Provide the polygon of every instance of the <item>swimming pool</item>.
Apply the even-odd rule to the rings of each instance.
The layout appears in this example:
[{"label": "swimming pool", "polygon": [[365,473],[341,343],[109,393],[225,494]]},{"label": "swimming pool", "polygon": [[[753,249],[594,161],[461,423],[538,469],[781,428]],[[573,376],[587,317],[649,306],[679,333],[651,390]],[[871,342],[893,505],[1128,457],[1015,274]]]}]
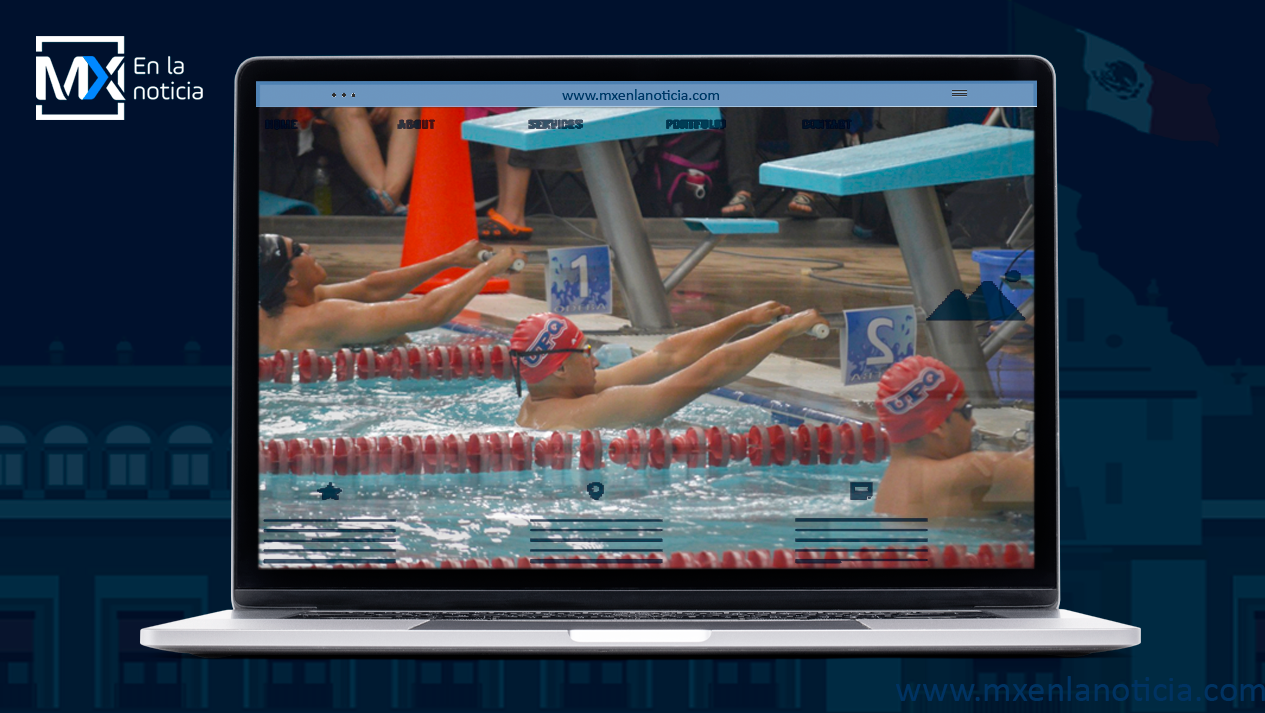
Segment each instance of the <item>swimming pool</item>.
[{"label": "swimming pool", "polygon": [[[872,499],[853,500],[853,484],[879,484],[885,464],[757,466],[744,462],[721,468],[688,468],[682,462],[665,469],[625,467],[603,457],[605,468],[592,471],[537,468],[533,471],[332,476],[262,474],[260,484],[261,565],[372,563],[558,556],[651,550],[678,552],[803,548],[807,519],[849,518],[882,535],[864,533],[857,543],[821,545],[832,547],[917,547],[907,541],[965,545],[972,550],[985,543],[1022,542],[1032,545],[1031,517],[938,521],[912,526],[874,515]],[[260,439],[326,438],[524,431],[514,424],[520,402],[510,381],[468,379],[455,381],[374,379],[306,384],[260,384]],[[767,409],[708,395],[685,407],[663,426],[674,435],[691,426],[721,426],[737,433],[772,423]],[[488,340],[441,329],[411,335],[418,344],[480,343]],[[605,489],[600,499],[591,498],[586,485],[600,481]],[[624,429],[601,430],[604,444],[624,435]],[[579,534],[594,528],[574,521],[600,520],[597,535]],[[337,499],[323,497],[325,488],[337,488]]]}]

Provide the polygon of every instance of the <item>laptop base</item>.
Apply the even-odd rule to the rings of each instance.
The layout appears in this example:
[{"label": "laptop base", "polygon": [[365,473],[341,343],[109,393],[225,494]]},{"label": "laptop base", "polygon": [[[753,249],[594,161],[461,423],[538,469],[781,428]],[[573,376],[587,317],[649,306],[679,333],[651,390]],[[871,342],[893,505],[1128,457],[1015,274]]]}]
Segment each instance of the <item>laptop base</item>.
[{"label": "laptop base", "polygon": [[[810,620],[789,618],[640,620],[636,619],[433,619],[362,617],[347,612],[347,618],[297,618],[313,612],[301,610],[225,611],[143,629],[140,643],[151,648],[209,657],[237,656],[352,655],[425,656],[457,655],[660,654],[1001,655],[1052,655],[1075,656],[1130,647],[1140,643],[1140,629],[1063,610],[983,610],[990,618],[905,617],[901,612],[858,612],[856,618]],[[874,613],[894,616],[866,618]]]}]

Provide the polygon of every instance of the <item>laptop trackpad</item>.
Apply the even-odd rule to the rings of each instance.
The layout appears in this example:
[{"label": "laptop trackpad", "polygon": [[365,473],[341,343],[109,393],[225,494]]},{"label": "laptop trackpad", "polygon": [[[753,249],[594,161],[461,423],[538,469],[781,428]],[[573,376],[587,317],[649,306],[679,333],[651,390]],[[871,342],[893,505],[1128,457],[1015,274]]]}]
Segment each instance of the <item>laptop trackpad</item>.
[{"label": "laptop trackpad", "polygon": [[729,620],[707,621],[704,629],[698,625],[703,622],[677,621],[617,621],[599,622],[507,620],[497,621],[482,620],[476,621],[435,620],[416,626],[411,630],[553,630],[566,629],[570,638],[577,643],[606,644],[703,643],[710,638],[714,629],[729,630],[775,630],[798,629],[810,630],[835,629],[865,630],[869,628],[854,620],[833,620],[821,621]]},{"label": "laptop trackpad", "polygon": [[568,632],[572,640],[581,643],[698,643],[705,642],[711,635],[711,631],[704,629],[648,629],[572,629]]}]

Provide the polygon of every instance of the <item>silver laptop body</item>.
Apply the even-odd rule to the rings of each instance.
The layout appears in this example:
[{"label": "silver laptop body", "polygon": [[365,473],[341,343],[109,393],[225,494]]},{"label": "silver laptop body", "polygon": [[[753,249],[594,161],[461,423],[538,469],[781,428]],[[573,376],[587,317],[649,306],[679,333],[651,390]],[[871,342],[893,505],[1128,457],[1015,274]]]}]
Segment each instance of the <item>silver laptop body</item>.
[{"label": "silver laptop body", "polygon": [[[147,647],[208,657],[279,655],[644,654],[982,654],[1079,655],[1134,646],[1140,642],[1140,629],[1059,609],[1057,373],[1055,267],[1054,75],[1049,63],[1035,57],[786,57],[670,58],[253,59],[243,64],[237,77],[235,235],[237,260],[236,281],[232,609],[143,629],[140,642]],[[734,549],[743,561],[669,563],[671,524],[667,524],[656,566],[621,566],[616,559],[581,567],[546,559],[543,566],[514,566],[515,556],[532,557],[525,549],[500,557],[448,558],[465,566],[424,566],[407,558],[341,567],[318,558],[316,567],[268,565],[268,532],[295,527],[336,530],[367,541],[364,529],[389,531],[362,515],[317,528],[313,517],[269,518],[279,512],[312,514],[288,504],[261,506],[261,475],[268,453],[257,414],[262,385],[255,380],[257,312],[252,237],[260,229],[258,204],[261,114],[251,100],[267,84],[313,82],[308,105],[373,106],[381,98],[317,97],[316,89],[373,97],[381,86],[362,80],[474,82],[491,78],[615,85],[633,80],[674,86],[683,77],[730,77],[775,83],[786,77],[828,83],[841,76],[876,82],[944,82],[944,106],[977,106],[979,100],[948,96],[960,84],[974,95],[988,82],[1029,82],[1035,99],[1033,238],[1043,260],[1034,272],[1043,300],[1035,304],[1043,329],[1034,386],[1038,412],[1028,436],[1052,445],[1038,456],[1030,541],[1014,549],[939,546],[929,558],[925,546],[893,563],[884,561],[883,548],[843,549],[839,562],[808,550],[794,550],[796,562],[768,558],[789,540],[767,546],[714,542],[715,551]],[[350,489],[353,479],[312,475]],[[823,94],[818,106],[844,102]]]}]

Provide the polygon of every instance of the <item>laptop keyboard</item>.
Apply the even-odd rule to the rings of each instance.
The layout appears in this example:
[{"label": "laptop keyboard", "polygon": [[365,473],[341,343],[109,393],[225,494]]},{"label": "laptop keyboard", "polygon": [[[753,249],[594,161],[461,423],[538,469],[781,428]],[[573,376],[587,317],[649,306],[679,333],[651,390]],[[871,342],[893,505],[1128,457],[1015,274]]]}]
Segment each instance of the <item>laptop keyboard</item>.
[{"label": "laptop keyboard", "polygon": [[333,619],[476,620],[670,620],[797,620],[920,619],[988,619],[1000,617],[984,611],[967,610],[963,611],[790,611],[779,612],[757,611],[610,611],[588,612],[538,611],[456,611],[434,612],[406,611],[313,611],[296,614],[286,618],[325,620]]}]

